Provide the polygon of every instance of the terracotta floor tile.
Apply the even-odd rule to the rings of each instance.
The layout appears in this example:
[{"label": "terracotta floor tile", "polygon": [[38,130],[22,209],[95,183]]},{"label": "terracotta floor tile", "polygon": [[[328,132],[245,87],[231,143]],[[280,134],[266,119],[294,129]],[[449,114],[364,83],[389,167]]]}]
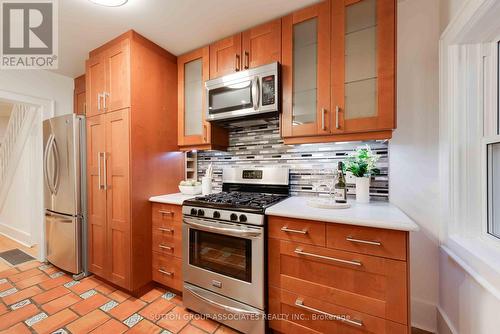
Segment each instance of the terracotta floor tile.
[{"label": "terracotta floor tile", "polygon": [[222,325],[216,330],[215,334],[238,334],[240,333],[226,326]]},{"label": "terracotta floor tile", "polygon": [[72,278],[66,275],[65,275],[53,279],[47,280],[39,284],[40,286],[41,287],[46,290],[49,290],[58,286],[60,286],[72,280]]},{"label": "terracotta floor tile", "polygon": [[71,293],[60,297],[42,305],[41,308],[46,312],[49,314],[53,314],[59,312],[59,311],[68,307],[82,300],[80,297],[72,293]]},{"label": "terracotta floor tile", "polygon": [[218,328],[219,324],[219,323],[209,319],[204,319],[199,318],[191,320],[191,324],[209,333],[214,333],[217,328]]},{"label": "terracotta floor tile", "polygon": [[78,318],[78,315],[68,309],[65,309],[53,315],[52,315],[45,319],[33,325],[33,328],[37,333],[42,334],[51,333],[56,330],[65,326],[65,325]]},{"label": "terracotta floor tile", "polygon": [[38,261],[34,260],[35,261],[32,261],[16,266],[16,268],[22,271],[25,271],[30,269],[35,268],[41,265],[42,264]]},{"label": "terracotta floor tile", "polygon": [[153,288],[153,289],[141,296],[140,299],[141,299],[149,303],[150,303],[159,297],[166,293],[166,290],[159,288]]},{"label": "terracotta floor tile", "polygon": [[116,289],[110,285],[109,285],[105,283],[101,283],[101,284],[95,287],[94,289],[99,292],[105,295],[107,295],[115,291]]},{"label": "terracotta floor tile", "polygon": [[28,305],[20,308],[9,312],[1,316],[0,317],[0,330],[6,329],[19,322],[23,321],[36,314],[41,311],[33,304]]},{"label": "terracotta floor tile", "polygon": [[109,301],[110,301],[110,299],[101,294],[97,294],[87,298],[89,299],[82,300],[75,304],[71,306],[71,309],[77,313],[81,316],[86,314],[98,308]]},{"label": "terracotta floor tile", "polygon": [[59,268],[52,266],[51,267],[44,269],[40,269],[44,272],[49,275],[56,272],[60,271]]},{"label": "terracotta floor tile", "polygon": [[130,295],[122,291],[118,290],[117,290],[108,295],[108,297],[109,297],[116,301],[120,303],[131,297]]},{"label": "terracotta floor tile", "polygon": [[10,269],[5,270],[1,272],[0,273],[0,278],[4,278],[9,277],[12,275],[19,273],[19,272],[16,268],[12,268]]},{"label": "terracotta floor tile", "polygon": [[156,334],[162,331],[162,329],[148,320],[142,320],[128,331],[127,334]]},{"label": "terracotta floor tile", "polygon": [[23,289],[40,283],[46,280],[50,279],[50,277],[43,273],[42,274],[30,277],[26,279],[19,281],[15,284],[18,289]]},{"label": "terracotta floor tile", "polygon": [[140,311],[139,314],[148,319],[154,322],[159,320],[166,315],[169,311],[173,309],[176,305],[167,300],[163,298],[159,298]]},{"label": "terracotta floor tile", "polygon": [[121,321],[125,320],[127,318],[131,315],[139,310],[147,304],[143,301],[139,299],[132,298],[125,301],[111,310],[110,310],[109,314]]},{"label": "terracotta floor tile", "polygon": [[86,334],[90,332],[98,327],[110,319],[110,317],[100,310],[96,310],[78,319],[66,326],[67,329],[73,334]]},{"label": "terracotta floor tile", "polygon": [[13,286],[10,282],[6,282],[1,284],[0,285],[0,292],[3,291],[13,288]]},{"label": "terracotta floor tile", "polygon": [[71,292],[69,290],[63,286],[59,286],[57,287],[32,297],[32,300],[39,304],[44,304],[50,301],[67,294]]},{"label": "terracotta floor tile", "polygon": [[80,283],[68,288],[77,294],[81,294],[95,287],[100,284],[97,281],[90,278],[86,278],[82,280],[81,279]]},{"label": "terracotta floor tile", "polygon": [[128,327],[122,323],[114,319],[110,319],[110,320],[93,330],[90,334],[119,334],[123,333],[128,330]]},{"label": "terracotta floor tile", "polygon": [[31,332],[27,326],[23,323],[21,322],[5,330],[1,331],[0,330],[0,334],[31,334]]},{"label": "terracotta floor tile", "polygon": [[174,333],[178,333],[192,318],[192,314],[182,307],[177,306],[169,313],[163,318],[157,322],[158,325]]},{"label": "terracotta floor tile", "polygon": [[7,296],[3,298],[3,302],[8,305],[10,305],[27,298],[29,298],[33,296],[42,292],[42,290],[37,286],[33,286],[28,288]]},{"label": "terracotta floor tile", "polygon": [[9,311],[9,307],[8,309],[7,306],[2,303],[0,303],[0,315],[1,315]]},{"label": "terracotta floor tile", "polygon": [[21,272],[20,272],[16,274],[12,275],[9,276],[9,280],[15,283],[16,282],[20,281],[27,278],[38,275],[42,273],[39,269],[35,268],[25,271]]},{"label": "terracotta floor tile", "polygon": [[206,332],[196,327],[189,324],[183,328],[180,332],[180,334],[206,334]]}]

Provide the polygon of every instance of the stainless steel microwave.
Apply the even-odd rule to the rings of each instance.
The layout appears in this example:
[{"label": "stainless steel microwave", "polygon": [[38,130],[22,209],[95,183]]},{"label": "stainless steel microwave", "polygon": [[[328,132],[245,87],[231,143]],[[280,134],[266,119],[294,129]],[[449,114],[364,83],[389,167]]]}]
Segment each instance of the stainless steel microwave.
[{"label": "stainless steel microwave", "polygon": [[205,82],[207,93],[207,102],[206,120],[213,121],[226,120],[247,117],[257,117],[279,112],[280,98],[280,64],[276,62],[255,68],[235,73],[211,80]]}]

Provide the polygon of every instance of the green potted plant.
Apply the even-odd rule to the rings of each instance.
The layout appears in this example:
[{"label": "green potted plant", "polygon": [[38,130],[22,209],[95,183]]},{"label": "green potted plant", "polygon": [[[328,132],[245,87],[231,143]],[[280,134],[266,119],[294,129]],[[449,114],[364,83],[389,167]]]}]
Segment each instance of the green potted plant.
[{"label": "green potted plant", "polygon": [[371,175],[379,174],[380,170],[376,168],[376,163],[380,157],[373,153],[370,147],[367,145],[357,149],[349,154],[344,164],[345,170],[353,174],[356,179],[356,201],[360,203],[369,203],[369,188]]}]

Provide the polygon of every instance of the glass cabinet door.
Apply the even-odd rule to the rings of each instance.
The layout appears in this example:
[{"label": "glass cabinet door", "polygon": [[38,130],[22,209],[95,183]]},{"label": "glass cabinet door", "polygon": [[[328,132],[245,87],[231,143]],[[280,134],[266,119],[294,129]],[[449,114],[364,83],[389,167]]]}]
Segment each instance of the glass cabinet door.
[{"label": "glass cabinet door", "polygon": [[282,59],[283,101],[283,137],[320,135],[329,133],[330,123],[330,30],[330,2],[326,1],[319,4],[294,13],[282,19],[282,32],[283,48]]},{"label": "glass cabinet door", "polygon": [[335,123],[332,131],[342,133],[369,131],[390,130],[394,129],[395,95],[395,0],[366,0],[352,1],[346,6],[344,0],[333,0],[332,11],[332,109],[334,113],[333,119]]}]

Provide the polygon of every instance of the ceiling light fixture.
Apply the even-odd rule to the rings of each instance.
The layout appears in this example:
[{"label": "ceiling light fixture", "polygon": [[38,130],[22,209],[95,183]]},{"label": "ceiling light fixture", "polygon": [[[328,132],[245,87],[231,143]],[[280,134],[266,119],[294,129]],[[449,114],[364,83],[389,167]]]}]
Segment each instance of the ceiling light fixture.
[{"label": "ceiling light fixture", "polygon": [[116,7],[124,5],[129,0],[88,0],[91,2],[100,5],[110,7]]}]

